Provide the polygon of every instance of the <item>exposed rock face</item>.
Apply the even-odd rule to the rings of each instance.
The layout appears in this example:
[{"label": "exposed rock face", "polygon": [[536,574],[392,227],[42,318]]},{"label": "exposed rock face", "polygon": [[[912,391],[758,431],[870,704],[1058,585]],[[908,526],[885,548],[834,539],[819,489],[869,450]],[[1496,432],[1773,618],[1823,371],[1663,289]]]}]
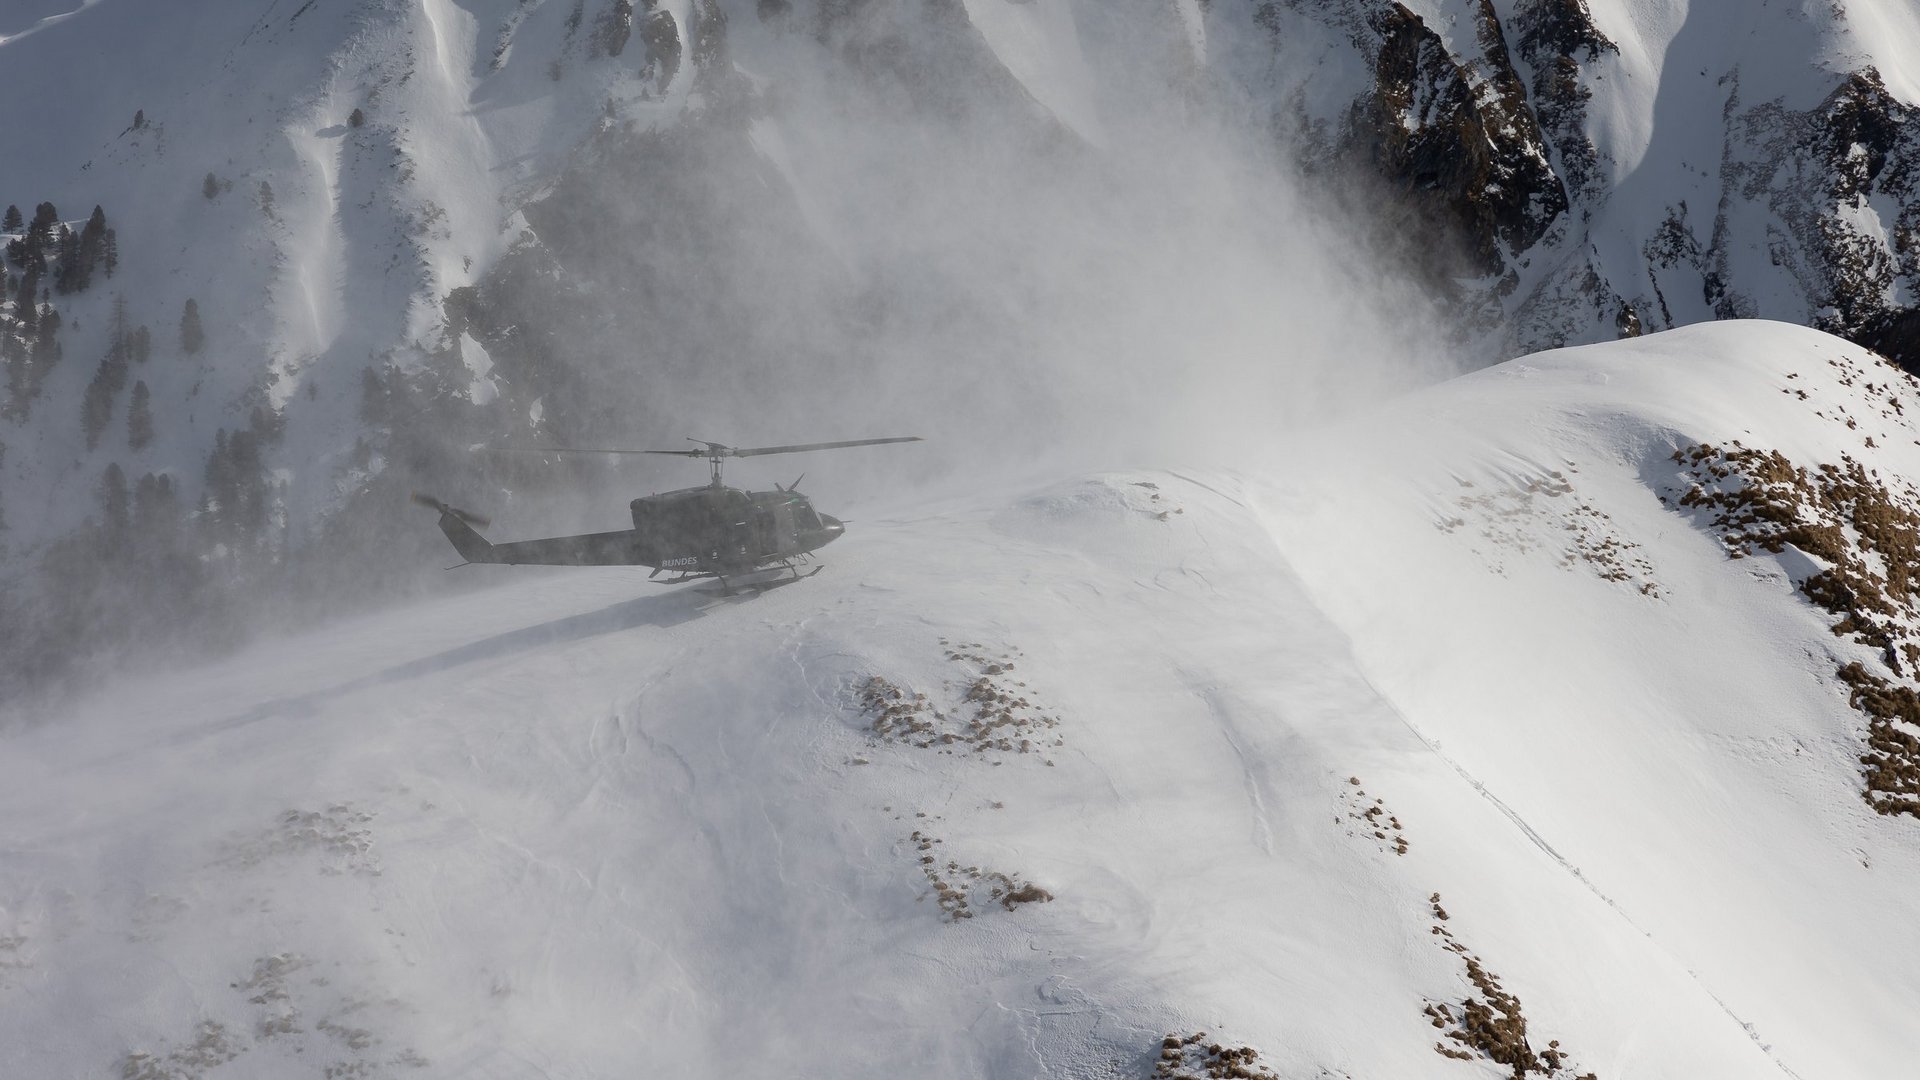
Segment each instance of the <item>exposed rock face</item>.
[{"label": "exposed rock face", "polygon": [[1478,3],[1478,55],[1454,58],[1438,35],[1403,5],[1390,1],[1369,5],[1360,22],[1366,34],[1358,43],[1373,54],[1375,92],[1353,104],[1348,137],[1368,154],[1375,168],[1437,225],[1457,231],[1473,270],[1493,277],[1506,272],[1501,251],[1521,252],[1539,242],[1551,222],[1568,207],[1564,188],[1548,162],[1537,122],[1509,58],[1502,28],[1486,0]]},{"label": "exposed rock face", "polygon": [[[1872,66],[1831,74],[1832,90],[1815,104],[1751,88],[1774,73],[1700,67],[1698,92],[1726,95],[1718,129],[1660,148],[1694,160],[1653,160],[1654,170],[1680,168],[1718,185],[1688,192],[1619,191],[1623,178],[1648,165],[1646,147],[1633,148],[1639,160],[1615,161],[1596,143],[1595,96],[1649,73],[1665,82],[1694,74],[1695,60],[1667,56],[1649,72],[1629,64],[1584,0],[1430,0],[1410,6],[1391,0],[1246,0],[1247,20],[1264,33],[1275,61],[1249,78],[1308,156],[1307,172],[1351,185],[1354,171],[1377,180],[1375,214],[1400,241],[1389,252],[1428,261],[1424,269],[1470,311],[1466,333],[1494,357],[1665,328],[1703,318],[1766,317],[1818,326],[1920,367],[1920,277],[1920,142],[1913,105],[1894,96]],[[1852,34],[1838,9],[1768,24],[1767,33]],[[1335,105],[1309,83],[1357,62],[1363,75]],[[1222,35],[1233,31],[1226,3],[1207,9]]]},{"label": "exposed rock face", "polygon": [[1543,137],[1552,148],[1556,166],[1568,189],[1589,200],[1599,196],[1598,152],[1586,130],[1587,108],[1593,94],[1579,80],[1580,65],[1598,60],[1603,53],[1618,53],[1618,47],[1597,29],[1583,0],[1523,0],[1512,21],[1518,34],[1513,55],[1531,72],[1530,90]]},{"label": "exposed rock face", "polygon": [[[1861,342],[1899,348],[1898,336],[1885,332],[1912,311],[1897,306],[1896,296],[1920,283],[1920,130],[1912,125],[1917,111],[1891,98],[1874,69],[1852,73],[1814,110],[1796,113],[1766,102],[1741,115],[1733,125],[1725,171],[1729,193],[1769,208],[1781,228],[1768,247],[1771,259],[1791,273],[1807,298],[1811,325]],[[1920,362],[1920,352],[1896,357],[1911,365]],[[1738,283],[1728,282],[1729,294],[1737,297]]]}]

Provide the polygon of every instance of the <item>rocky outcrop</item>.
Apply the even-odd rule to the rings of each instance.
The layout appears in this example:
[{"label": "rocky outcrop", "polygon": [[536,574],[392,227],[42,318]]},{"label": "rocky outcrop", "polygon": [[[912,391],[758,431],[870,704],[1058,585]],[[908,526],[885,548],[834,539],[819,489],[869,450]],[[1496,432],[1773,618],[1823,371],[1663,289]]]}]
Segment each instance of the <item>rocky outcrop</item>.
[{"label": "rocky outcrop", "polygon": [[1580,65],[1598,60],[1604,53],[1617,53],[1617,46],[1596,27],[1584,0],[1523,0],[1513,18],[1516,36],[1514,52],[1522,67],[1531,72],[1529,87],[1543,139],[1551,148],[1555,164],[1568,189],[1589,201],[1601,195],[1597,150],[1587,131],[1587,107],[1593,94],[1580,80]]},{"label": "rocky outcrop", "polygon": [[[1493,358],[1663,328],[1702,318],[1766,317],[1812,325],[1866,344],[1920,370],[1920,202],[1920,143],[1914,107],[1893,97],[1872,67],[1833,76],[1833,91],[1810,109],[1778,99],[1744,100],[1738,64],[1703,84],[1729,94],[1715,145],[1689,142],[1685,151],[1719,163],[1718,193],[1675,192],[1666,206],[1616,206],[1618,178],[1648,164],[1610,162],[1596,144],[1595,96],[1629,79],[1618,45],[1597,24],[1586,0],[1517,0],[1502,17],[1489,0],[1430,0],[1417,11],[1395,0],[1249,0],[1247,17],[1276,59],[1257,75],[1285,134],[1335,200],[1350,203],[1358,179],[1363,227],[1390,258],[1413,262],[1464,317],[1458,334]],[[1344,104],[1328,106],[1324,87],[1358,65]],[[1840,32],[1846,16],[1838,11],[1808,21],[1809,30]],[[1209,9],[1216,24],[1228,17],[1218,2]]]},{"label": "rocky outcrop", "polygon": [[1540,241],[1552,221],[1568,207],[1564,188],[1550,166],[1537,123],[1521,83],[1510,62],[1502,28],[1486,0],[1480,0],[1477,27],[1478,55],[1454,58],[1438,34],[1404,6],[1393,1],[1376,5],[1364,15],[1364,27],[1379,38],[1374,51],[1375,92],[1354,104],[1349,137],[1367,153],[1375,168],[1431,221],[1457,232],[1474,270],[1495,278],[1507,272],[1502,253],[1524,251]]},{"label": "rocky outcrop", "polygon": [[[1890,97],[1877,72],[1870,68],[1850,75],[1815,109],[1796,113],[1769,101],[1740,114],[1731,126],[1725,176],[1729,196],[1766,208],[1778,227],[1769,234],[1768,258],[1792,277],[1805,297],[1810,325],[1867,344],[1905,352],[1895,358],[1912,366],[1920,360],[1896,328],[1910,323],[1913,309],[1901,307],[1896,299],[1920,286],[1920,129],[1913,124],[1917,111]],[[1741,292],[1740,281],[1723,282],[1730,295]],[[1743,307],[1756,310],[1760,305],[1748,299]]]},{"label": "rocky outcrop", "polygon": [[[1308,171],[1339,187],[1367,177],[1379,182],[1366,196],[1370,217],[1394,255],[1423,260],[1429,277],[1481,279],[1500,293],[1517,282],[1513,256],[1538,244],[1569,206],[1565,189],[1553,166],[1525,87],[1512,62],[1504,28],[1487,0],[1473,0],[1471,48],[1456,52],[1433,26],[1397,0],[1289,0],[1257,4],[1252,17],[1283,61],[1275,91],[1296,112],[1280,125],[1303,135]],[[1331,28],[1351,55],[1333,60],[1336,67],[1356,63],[1365,73],[1364,88],[1338,116],[1299,114],[1302,89],[1291,73],[1317,70],[1302,62],[1301,43],[1320,39]]]}]

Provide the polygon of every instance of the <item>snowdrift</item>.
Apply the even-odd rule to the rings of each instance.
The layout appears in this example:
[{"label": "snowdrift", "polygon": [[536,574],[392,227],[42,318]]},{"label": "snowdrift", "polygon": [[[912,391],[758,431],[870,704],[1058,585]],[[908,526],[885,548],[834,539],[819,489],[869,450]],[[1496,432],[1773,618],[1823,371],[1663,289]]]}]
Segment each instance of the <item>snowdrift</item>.
[{"label": "snowdrift", "polygon": [[[1905,1071],[1920,994],[1920,822],[1868,786],[1878,721],[1841,672],[1853,664],[1892,700],[1912,684],[1897,511],[1918,508],[1920,390],[1837,338],[1776,324],[1730,323],[1525,358],[1293,440],[1286,471],[1248,475],[1182,469],[1092,476],[1024,495],[865,516],[814,580],[754,597],[654,591],[637,571],[502,575],[497,589],[334,626],[197,671],[102,689],[59,717],[13,718],[0,755],[0,1054],[19,1075],[552,1077],[693,1076],[1889,1076]],[[1804,521],[1737,521],[1740,492],[1790,480],[1805,470]],[[1887,603],[1836,614],[1819,582],[1845,555]],[[1828,472],[1860,467],[1850,504],[1823,501]]]}]

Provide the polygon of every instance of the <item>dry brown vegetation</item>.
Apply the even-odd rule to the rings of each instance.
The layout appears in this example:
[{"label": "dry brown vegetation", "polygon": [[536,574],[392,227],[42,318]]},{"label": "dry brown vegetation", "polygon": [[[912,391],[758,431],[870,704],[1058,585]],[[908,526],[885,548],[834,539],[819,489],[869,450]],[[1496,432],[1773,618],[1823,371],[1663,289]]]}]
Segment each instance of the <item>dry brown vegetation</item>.
[{"label": "dry brown vegetation", "polygon": [[873,735],[882,743],[900,743],[947,753],[963,751],[979,754],[1041,754],[1044,765],[1054,764],[1045,753],[1065,743],[1056,730],[1060,721],[1031,699],[1026,683],[1015,678],[1017,650],[990,651],[980,643],[955,643],[940,639],[947,658],[962,669],[963,679],[944,686],[945,707],[922,691],[909,690],[880,675],[871,676],[856,691],[862,711],[869,718]]},{"label": "dry brown vegetation", "polygon": [[1196,1033],[1184,1037],[1168,1036],[1163,1040],[1160,1054],[1153,1073],[1154,1080],[1279,1080],[1276,1075],[1259,1064],[1257,1052],[1249,1047],[1226,1047],[1217,1042],[1208,1042],[1206,1033]]},{"label": "dry brown vegetation", "polygon": [[213,1069],[237,1057],[243,1048],[237,1045],[223,1026],[215,1021],[202,1021],[192,1041],[161,1055],[144,1052],[129,1053],[122,1061],[120,1072],[122,1080],[197,1080],[208,1070]]},{"label": "dry brown vegetation", "polygon": [[[1405,856],[1410,846],[1398,817],[1389,810],[1381,797],[1375,796],[1370,802],[1358,776],[1350,777],[1342,790],[1342,800],[1345,811],[1345,821],[1356,823],[1348,827],[1348,836],[1368,836],[1384,850]],[[1336,824],[1342,823],[1343,818],[1335,818]]]},{"label": "dry brown vegetation", "polygon": [[1869,803],[1881,814],[1905,813],[1920,818],[1920,739],[1913,733],[1920,732],[1920,695],[1910,688],[1892,683],[1867,671],[1859,662],[1843,666],[1837,674],[1850,688],[1850,703],[1870,718],[1867,751],[1861,755]]},{"label": "dry brown vegetation", "polygon": [[1467,535],[1491,570],[1504,576],[1506,553],[1525,555],[1541,550],[1557,551],[1557,563],[1569,571],[1587,567],[1603,580],[1629,585],[1641,593],[1656,598],[1662,594],[1650,562],[1639,552],[1639,545],[1619,535],[1610,515],[1575,495],[1573,482],[1557,468],[1534,475],[1522,475],[1492,489],[1482,490],[1470,480],[1456,477],[1456,484],[1470,492],[1454,497],[1455,512],[1439,517],[1434,524],[1441,532]]},{"label": "dry brown vegetation", "polygon": [[985,888],[991,901],[997,901],[1009,912],[1020,904],[1052,901],[1053,897],[1050,892],[1030,882],[1021,880],[1018,875],[983,869],[976,865],[962,865],[956,860],[948,860],[943,865],[933,851],[945,841],[916,830],[909,836],[917,851],[921,870],[933,888],[932,894],[947,921],[953,922],[974,917],[972,906],[974,894]]},{"label": "dry brown vegetation", "polygon": [[[201,1020],[192,1036],[170,1050],[129,1052],[120,1063],[121,1080],[199,1080],[211,1072],[230,1073],[218,1067],[269,1041],[291,1042],[295,1053],[310,1053],[322,1076],[332,1078],[395,1076],[398,1069],[421,1069],[431,1064],[411,1048],[390,1050],[377,1032],[348,1024],[345,1018],[358,1014],[376,1016],[406,1007],[394,998],[345,996],[330,988],[331,980],[314,974],[315,962],[297,953],[278,953],[256,959],[248,976],[227,984],[236,999],[225,1002],[225,1012],[254,1012],[251,1037],[213,1020]],[[325,1036],[325,1041],[309,1038],[309,1031]],[[317,1014],[309,1029],[305,1022]],[[259,1070],[242,1070],[254,1076]]]},{"label": "dry brown vegetation", "polygon": [[[1498,978],[1442,924],[1450,919],[1436,892],[1428,899],[1435,922],[1430,932],[1450,951],[1460,956],[1476,994],[1454,1003],[1428,1001],[1423,1011],[1434,1027],[1445,1033],[1445,1039],[1434,1043],[1436,1052],[1448,1058],[1470,1061],[1482,1056],[1511,1070],[1513,1080],[1524,1080],[1530,1073],[1558,1080],[1570,1077],[1572,1068],[1557,1039],[1549,1042],[1546,1049],[1535,1053],[1528,1042],[1527,1022],[1518,998],[1503,987]],[[1596,1080],[1594,1073],[1584,1073],[1573,1080]]]},{"label": "dry brown vegetation", "polygon": [[1920,815],[1920,702],[1912,685],[1920,668],[1920,496],[1908,485],[1892,485],[1851,457],[1811,470],[1797,466],[1779,452],[1747,448],[1736,442],[1725,448],[1702,444],[1676,451],[1672,458],[1689,472],[1692,483],[1677,499],[1678,506],[1709,516],[1707,523],[1735,560],[1763,551],[1778,554],[1791,545],[1824,565],[1796,585],[1805,598],[1836,617],[1832,633],[1876,649],[1890,679],[1852,661],[1838,668],[1837,677],[1849,688],[1851,705],[1868,718],[1867,749],[1861,756],[1867,801],[1880,813]]},{"label": "dry brown vegetation", "polygon": [[287,810],[279,814],[273,826],[256,835],[229,843],[220,862],[230,867],[245,868],[277,855],[318,854],[321,874],[381,875],[380,862],[369,826],[375,815],[350,804],[333,804],[320,811]]},{"label": "dry brown vegetation", "polygon": [[[1905,429],[1909,438],[1915,433],[1901,394],[1920,390],[1920,382],[1911,374],[1885,362],[1863,364],[1843,355],[1826,355],[1826,363],[1837,372],[1836,379],[1840,386],[1852,391],[1853,405],[1866,405],[1867,411],[1856,414],[1849,410],[1845,402],[1823,400],[1817,384],[1810,382],[1781,387],[1781,393],[1809,402],[1814,415],[1856,431],[1865,423],[1882,427],[1878,435],[1884,440],[1896,436],[1887,427]],[[1790,373],[1785,378],[1790,381],[1799,380],[1799,373]],[[1874,445],[1872,434],[1865,436],[1865,445]]]}]

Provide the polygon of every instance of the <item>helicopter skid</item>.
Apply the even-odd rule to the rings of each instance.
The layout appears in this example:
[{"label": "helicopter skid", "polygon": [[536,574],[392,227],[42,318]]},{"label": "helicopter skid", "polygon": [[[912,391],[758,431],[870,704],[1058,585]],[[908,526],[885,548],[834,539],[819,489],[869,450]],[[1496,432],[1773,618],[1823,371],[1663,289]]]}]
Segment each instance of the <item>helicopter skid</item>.
[{"label": "helicopter skid", "polygon": [[778,566],[731,574],[706,572],[684,575],[655,583],[665,585],[675,585],[704,580],[714,581],[718,587],[699,590],[723,595],[731,595],[738,591],[764,592],[808,578],[824,569],[824,564],[818,565],[803,573],[793,564],[783,564]]}]

